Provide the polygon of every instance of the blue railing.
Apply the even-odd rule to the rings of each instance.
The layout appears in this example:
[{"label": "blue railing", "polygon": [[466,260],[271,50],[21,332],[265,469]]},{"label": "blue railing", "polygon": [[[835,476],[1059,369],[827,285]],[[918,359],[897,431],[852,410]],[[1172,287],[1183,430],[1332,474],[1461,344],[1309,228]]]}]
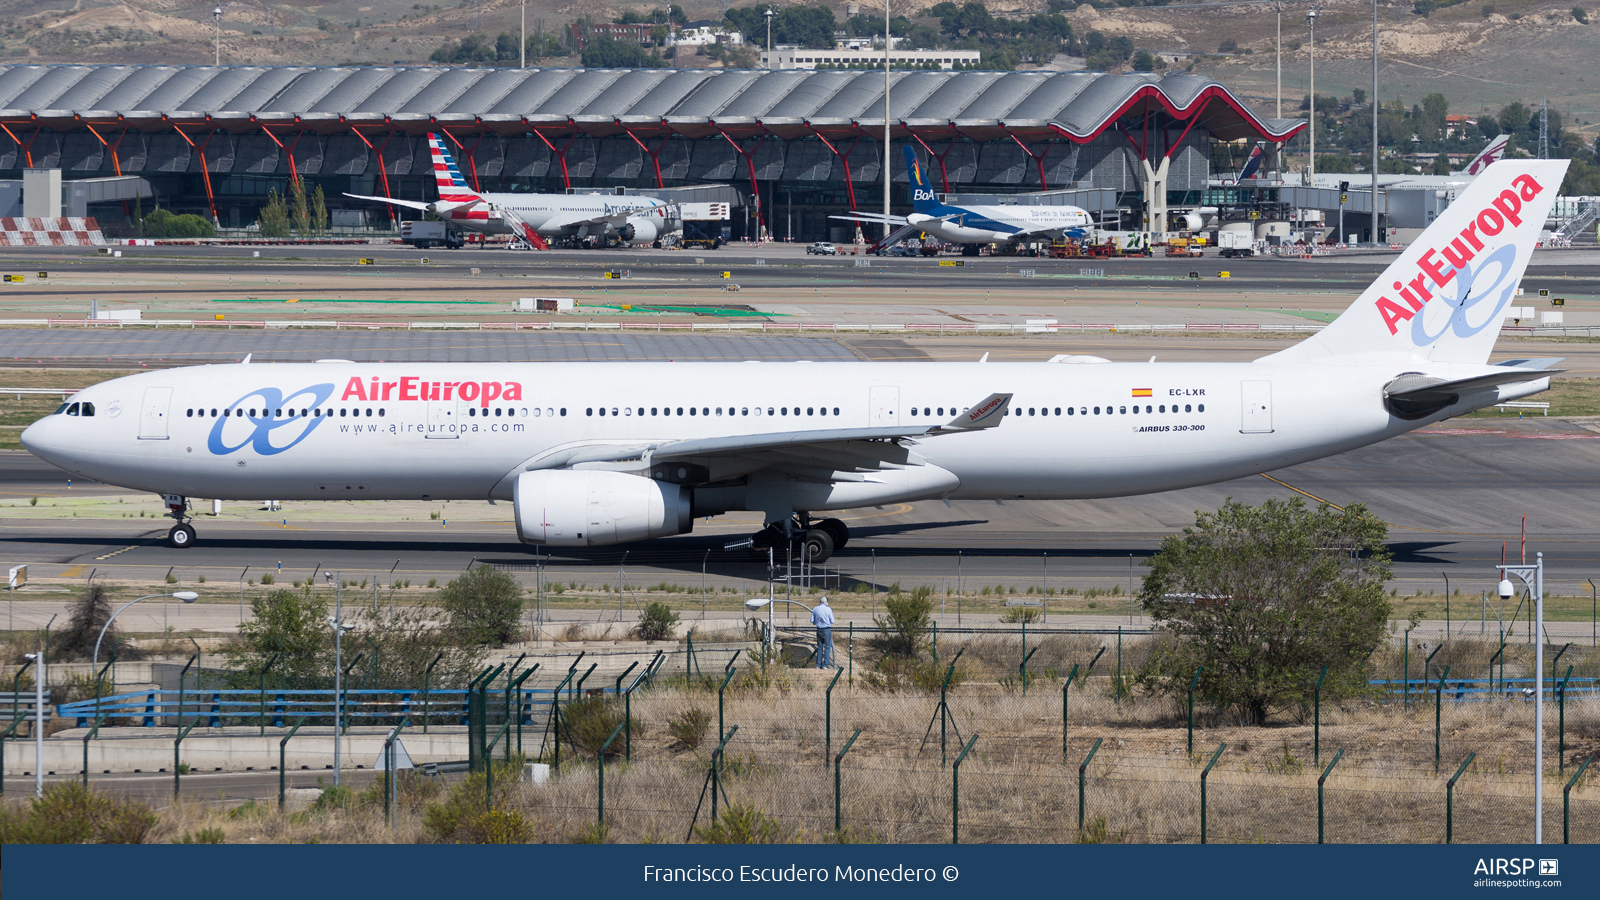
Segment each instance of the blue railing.
[{"label": "blue railing", "polygon": [[[1501,699],[1532,699],[1535,680],[1532,676],[1511,678],[1445,678],[1442,698],[1456,702],[1477,702]],[[1402,697],[1408,694],[1413,697],[1431,696],[1438,688],[1438,679],[1416,679],[1372,679],[1369,684],[1392,697]],[[1568,696],[1580,696],[1600,693],[1600,678],[1571,678],[1564,688]],[[1560,682],[1546,677],[1543,683],[1545,697],[1552,700],[1556,699]]]},{"label": "blue railing", "polygon": [[[277,728],[303,717],[333,723],[337,697],[332,689],[270,689],[264,692],[248,689],[188,689],[133,692],[60,704],[56,714],[76,720],[78,727],[87,727],[98,715],[110,720],[141,720],[142,726],[155,727],[161,719],[203,717],[210,726],[269,723]],[[405,718],[420,725],[425,719],[433,724],[467,724],[468,690],[456,688],[428,690],[384,689],[351,689],[343,692],[343,718],[348,725],[396,723]],[[509,699],[524,726],[546,719],[554,693],[550,689],[518,688]],[[488,691],[490,716],[499,716],[506,709],[507,691],[501,689]],[[598,693],[600,689],[589,689],[584,694]]]}]

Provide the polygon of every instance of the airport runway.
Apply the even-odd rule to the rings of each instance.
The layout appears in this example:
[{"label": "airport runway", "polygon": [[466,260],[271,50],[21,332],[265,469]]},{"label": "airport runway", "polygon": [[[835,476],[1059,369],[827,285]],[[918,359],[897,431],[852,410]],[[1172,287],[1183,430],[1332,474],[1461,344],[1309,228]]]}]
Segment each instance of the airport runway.
[{"label": "airport runway", "polygon": [[[845,582],[964,585],[1011,584],[1086,588],[1137,585],[1141,562],[1164,538],[1191,524],[1196,509],[1214,509],[1229,497],[1252,503],[1304,493],[1340,505],[1362,502],[1390,523],[1398,591],[1440,593],[1445,577],[1467,593],[1492,588],[1503,542],[1515,558],[1523,515],[1527,516],[1528,552],[1544,551],[1550,592],[1570,596],[1591,593],[1586,579],[1600,575],[1600,434],[1560,420],[1526,419],[1446,423],[1372,447],[1257,477],[1182,491],[1106,500],[897,504],[847,513],[853,540],[831,560]],[[399,521],[379,503],[354,518],[321,518],[314,505],[287,503],[283,513],[231,514],[196,519],[200,541],[192,550],[172,550],[163,545],[166,520],[47,516],[19,511],[0,519],[0,558],[31,564],[35,578],[98,576],[159,585],[170,566],[190,586],[204,573],[211,583],[233,587],[246,565],[255,573],[279,569],[297,579],[319,567],[359,578],[447,579],[476,560],[500,564],[531,578],[536,553],[515,541],[508,507],[453,503],[457,522]],[[691,535],[608,548],[542,551],[549,579],[601,585],[625,576],[634,586],[666,581],[698,587],[704,562],[710,586],[748,585],[765,579],[765,563],[722,547],[755,529],[754,515],[734,514],[698,524]],[[0,490],[9,497],[67,498],[64,475],[24,453],[0,453]],[[116,489],[75,482],[71,496],[126,494]],[[153,498],[130,494],[128,510],[157,507]]]}]

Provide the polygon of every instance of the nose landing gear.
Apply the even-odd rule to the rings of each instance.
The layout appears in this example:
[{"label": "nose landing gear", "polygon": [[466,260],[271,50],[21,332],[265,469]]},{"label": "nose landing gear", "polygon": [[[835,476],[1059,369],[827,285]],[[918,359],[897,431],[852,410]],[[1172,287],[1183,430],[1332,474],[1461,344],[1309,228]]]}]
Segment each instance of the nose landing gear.
[{"label": "nose landing gear", "polygon": [[189,504],[183,495],[164,494],[163,499],[168,509],[167,515],[178,522],[169,531],[166,540],[167,546],[178,549],[186,549],[192,547],[196,539],[196,531],[188,520],[187,512]]}]

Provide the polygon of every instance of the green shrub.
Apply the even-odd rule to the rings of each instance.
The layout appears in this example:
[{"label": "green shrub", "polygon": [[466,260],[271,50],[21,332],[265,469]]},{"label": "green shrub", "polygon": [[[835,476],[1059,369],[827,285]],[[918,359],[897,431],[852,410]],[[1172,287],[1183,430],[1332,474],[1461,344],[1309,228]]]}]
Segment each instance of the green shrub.
[{"label": "green shrub", "polygon": [[567,843],[576,844],[605,844],[611,842],[610,827],[603,823],[593,822],[567,834],[566,839]]},{"label": "green shrub", "polygon": [[142,218],[140,225],[144,237],[151,238],[186,239],[199,238],[214,238],[216,234],[215,226],[211,221],[201,216],[192,214],[173,215],[170,211],[158,208]]},{"label": "green shrub", "polygon": [[76,782],[59,782],[45,786],[44,795],[31,800],[25,809],[13,806],[0,807],[0,844],[142,844],[159,818],[144,804],[94,791]]},{"label": "green shrub", "polygon": [[909,595],[894,591],[885,601],[886,616],[874,618],[881,634],[872,640],[884,653],[908,657],[916,657],[920,652],[924,636],[932,628],[932,588],[925,586],[916,587]]},{"label": "green shrub", "polygon": [[172,840],[172,844],[222,844],[226,842],[224,832],[221,828],[212,827],[199,829],[196,833],[185,832],[183,836]]},{"label": "green shrub", "polygon": [[[421,817],[425,832],[431,840],[441,843],[472,843],[488,837],[508,837],[516,834],[514,821],[485,819],[485,774],[476,771],[452,787],[444,800],[428,805]],[[511,761],[495,761],[494,808],[503,808],[508,801],[512,786],[520,775],[521,757],[516,757]]]},{"label": "green shrub", "polygon": [[1041,618],[1042,610],[1036,607],[1017,607],[1008,609],[1000,616],[1000,621],[1004,623],[1032,623]]},{"label": "green shrub", "polygon": [[275,579],[274,575],[270,573],[267,573],[262,575],[260,583],[264,585],[271,585],[275,583]]},{"label": "green shrub", "polygon": [[[905,657],[885,656],[863,675],[864,683],[870,688],[883,691],[900,691],[913,690],[930,692],[939,690],[949,670],[947,665],[937,662]],[[965,673],[958,668],[950,676],[950,686],[954,687],[964,681]]]},{"label": "green shrub", "polygon": [[533,840],[533,829],[519,812],[495,809],[484,811],[468,818],[457,831],[456,842],[476,844],[525,844]]},{"label": "green shrub", "polygon": [[165,580],[167,584],[174,584],[178,583],[178,579],[173,573],[167,573]]},{"label": "green shrub", "polygon": [[703,842],[709,844],[772,844],[784,842],[783,830],[779,822],[751,805],[739,804],[730,804],[717,820],[708,826],[694,828],[695,835]]},{"label": "green shrub", "polygon": [[351,808],[355,800],[355,795],[349,786],[342,785],[330,786],[322,785],[319,778],[320,793],[310,809],[314,812],[325,812],[335,809],[346,809]]},{"label": "green shrub", "polygon": [[[624,720],[624,706],[615,699],[597,695],[576,700],[563,706],[561,712],[562,727],[566,738],[580,749],[596,755],[618,726],[622,725]],[[613,741],[607,752],[608,758],[621,754],[623,750],[623,740]],[[635,734],[643,733],[638,719],[633,719],[632,730]]]},{"label": "green shrub", "polygon": [[488,565],[479,565],[448,583],[440,593],[440,603],[448,616],[450,630],[463,642],[472,646],[502,645],[516,639],[523,609],[522,589],[513,577]]},{"label": "green shrub", "polygon": [[666,640],[672,636],[679,617],[667,604],[659,601],[647,604],[644,608],[640,619],[634,630],[640,640],[651,641]]},{"label": "green shrub", "polygon": [[698,708],[691,708],[668,720],[667,730],[680,745],[689,750],[697,749],[703,742],[711,720],[710,714],[706,711]]}]

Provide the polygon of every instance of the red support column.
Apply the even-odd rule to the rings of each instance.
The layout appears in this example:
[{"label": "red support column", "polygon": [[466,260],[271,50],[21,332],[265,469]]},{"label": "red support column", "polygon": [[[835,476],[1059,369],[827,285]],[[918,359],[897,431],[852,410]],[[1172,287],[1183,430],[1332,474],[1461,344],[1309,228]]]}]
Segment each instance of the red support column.
[{"label": "red support column", "polygon": [[577,136],[576,133],[570,137],[560,150],[556,149],[552,142],[547,138],[535,127],[532,131],[559,160],[564,188],[570,191],[571,185],[565,153]]},{"label": "red support column", "polygon": [[941,170],[941,176],[945,193],[950,193],[950,187],[946,162],[946,158],[953,149],[956,139],[952,137],[950,142],[943,154],[936,153],[929,144],[924,141],[914,130],[909,133],[925,151],[938,162]]},{"label": "red support column", "polygon": [[[380,176],[384,197],[393,199],[389,183],[387,179],[386,167],[382,149],[393,136],[392,132],[380,147],[375,147],[370,140],[351,124],[351,130],[375,155],[379,164]],[[384,205],[392,223],[395,215],[392,205]]]},{"label": "red support column", "polygon": [[658,188],[664,188],[664,182],[659,161],[659,154],[664,148],[670,137],[664,137],[661,144],[653,151],[629,129],[624,129],[625,133],[649,156],[653,164]]},{"label": "red support column", "polygon": [[724,130],[717,130],[745,160],[756,209],[756,216],[758,228],[758,233],[764,233],[766,230],[762,204],[753,161],[754,151],[764,139],[766,135],[757,136],[755,148],[750,151],[746,151],[732,138]]},{"label": "red support column", "polygon": [[31,154],[31,145],[37,137],[39,133],[37,129],[27,142],[22,142],[11,130],[5,123],[0,122],[0,130],[3,130],[16,143],[23,149],[25,158],[25,163],[28,168],[32,168],[34,165]]},{"label": "red support column", "polygon": [[1007,129],[1006,134],[1036,163],[1042,191],[1048,191],[1048,187],[1043,164],[1044,159],[1048,152],[1048,145],[1043,153],[1035,154],[1028,145],[1023,142]]},{"label": "red support column", "polygon": [[209,175],[209,167],[205,155],[205,151],[210,139],[218,133],[215,128],[198,146],[175,122],[171,125],[177,133],[193,148],[199,152],[204,185],[213,223],[220,223],[215,206],[213,189]]},{"label": "red support column", "polygon": [[296,162],[292,153],[300,138],[304,136],[304,130],[286,147],[282,141],[264,124],[261,124],[262,130],[285,154],[290,167],[292,181],[299,179]]},{"label": "red support column", "polygon": [[853,187],[853,178],[850,170],[849,157],[855,147],[863,137],[859,134],[843,154],[823,135],[813,129],[810,129],[841,162],[847,187],[847,194],[852,213],[856,211],[857,205]]}]

